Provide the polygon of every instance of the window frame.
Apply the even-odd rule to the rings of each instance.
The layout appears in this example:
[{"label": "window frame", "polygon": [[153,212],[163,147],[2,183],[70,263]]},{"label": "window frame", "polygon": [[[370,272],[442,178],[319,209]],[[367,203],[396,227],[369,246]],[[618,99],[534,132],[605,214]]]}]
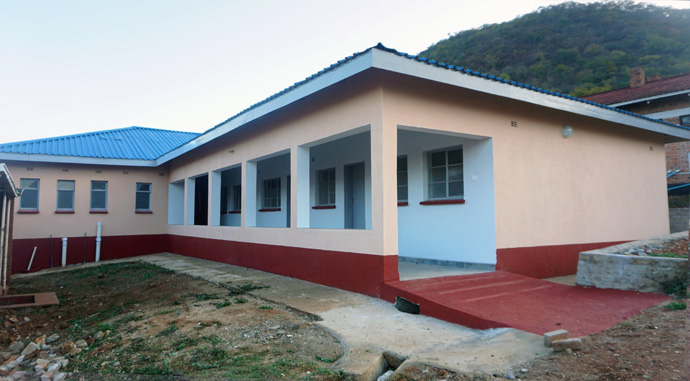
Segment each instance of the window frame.
[{"label": "window frame", "polygon": [[231,211],[234,212],[241,212],[242,208],[241,191],[241,185],[233,185],[231,189],[232,189],[232,207]]},{"label": "window frame", "polygon": [[[464,184],[464,154],[463,145],[458,145],[434,150],[426,152],[426,201],[462,200],[464,200],[465,193]],[[432,170],[435,168],[439,168],[442,166],[432,166],[432,155],[440,152],[444,152],[444,160],[445,178],[443,182],[432,182]],[[449,166],[457,166],[458,164],[449,164],[449,153],[458,150],[461,152],[461,160],[459,164],[462,169],[462,180],[457,180],[453,181],[449,180]],[[432,184],[438,184],[441,183],[445,184],[445,196],[441,197],[432,197],[432,193],[431,188]],[[450,182],[457,182],[461,183],[461,194],[459,195],[450,196]]]},{"label": "window frame", "polygon": [[679,123],[680,125],[690,127],[690,114],[686,114],[688,115],[680,115],[679,118]]},{"label": "window frame", "polygon": [[[75,207],[75,202],[76,184],[75,180],[57,180],[56,199],[56,212],[70,212],[74,211]],[[71,203],[70,201],[71,207],[69,208],[61,208],[59,204],[60,202],[60,196],[61,192],[71,192]],[[60,182],[65,183],[72,183],[72,190],[60,189]]]},{"label": "window frame", "polygon": [[[281,177],[263,180],[262,209],[281,209]],[[270,194],[272,190],[276,190],[277,194],[274,196]],[[272,188],[272,184],[276,184],[276,186]],[[275,203],[272,201],[276,201]]]},{"label": "window frame", "polygon": [[[89,208],[91,212],[103,212],[107,211],[108,199],[108,181],[100,180],[92,180],[90,190],[90,199]],[[104,192],[104,203],[103,208],[98,207],[94,207],[94,192]],[[105,184],[105,189],[94,189],[94,184],[101,183]]]},{"label": "window frame", "polygon": [[[152,193],[152,183],[140,182],[136,182],[135,187],[135,212],[147,212],[151,211]],[[148,194],[147,200],[148,208],[138,208],[137,202],[139,194]],[[148,185],[148,191],[139,191],[139,185]],[[106,207],[107,205],[107,197],[106,198]],[[106,193],[107,191],[107,184],[106,186]],[[106,195],[107,196],[107,192]]]},{"label": "window frame", "polygon": [[[409,187],[408,164],[408,160],[407,155],[402,155],[397,157],[396,165],[396,169],[397,197],[397,202],[401,203],[405,203],[409,201]],[[400,192],[401,188],[404,188],[406,193],[407,197],[401,199]],[[405,169],[403,170],[400,169],[400,163],[403,159],[405,163]],[[405,184],[401,186],[400,178],[403,173],[404,175]]]},{"label": "window frame", "polygon": [[[39,211],[40,189],[40,179],[36,178],[20,178],[20,187],[21,191],[19,205],[19,211]],[[36,195],[35,198],[35,207],[31,206],[27,207],[23,205],[25,200],[24,196],[26,195],[28,198],[28,194],[24,193],[28,190],[31,194],[34,190]],[[37,188],[29,188],[22,185],[24,181],[37,181]]]},{"label": "window frame", "polygon": [[[335,167],[332,167],[319,170],[317,170],[316,177],[316,189],[315,196],[316,200],[315,205],[318,206],[336,206],[336,185],[337,187],[336,171]],[[326,187],[326,202],[324,203],[322,202],[321,197],[324,184]],[[327,181],[322,181],[322,176],[325,175],[329,177],[325,180]]]}]

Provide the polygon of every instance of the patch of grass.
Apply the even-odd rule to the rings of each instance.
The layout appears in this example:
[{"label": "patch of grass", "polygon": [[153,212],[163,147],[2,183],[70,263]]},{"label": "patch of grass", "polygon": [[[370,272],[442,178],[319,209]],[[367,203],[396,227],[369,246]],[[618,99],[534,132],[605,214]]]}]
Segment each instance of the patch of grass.
[{"label": "patch of grass", "polygon": [[218,348],[201,347],[194,350],[190,358],[190,362],[193,368],[200,370],[210,369],[222,367],[226,364],[229,357],[227,352],[225,350]]},{"label": "patch of grass", "polygon": [[686,302],[684,301],[672,301],[664,307],[670,310],[685,310],[687,309]]},{"label": "patch of grass", "polygon": [[316,358],[319,361],[326,363],[332,363],[336,361],[338,359],[336,358],[325,358],[321,356],[317,355]]},{"label": "patch of grass", "polygon": [[163,310],[157,311],[153,314],[156,315],[163,315],[168,314],[175,313],[178,311],[175,309],[171,309],[167,310]]},{"label": "patch of grass", "polygon": [[648,254],[648,256],[655,257],[659,257],[678,258],[682,258],[687,259],[689,254],[685,253],[651,253],[653,254]]},{"label": "patch of grass", "polygon": [[200,294],[195,294],[194,296],[196,301],[203,301],[208,300],[217,299],[221,298],[216,294],[215,293],[211,294],[207,294],[204,293]]},{"label": "patch of grass", "polygon": [[104,332],[109,330],[112,331],[113,331],[117,328],[109,324],[103,323],[99,323],[97,326],[97,331],[102,331]]},{"label": "patch of grass", "polygon": [[264,306],[257,307],[260,309],[268,310],[273,309],[273,307],[267,306],[264,305]]},{"label": "patch of grass", "polygon": [[199,342],[199,340],[195,338],[185,337],[174,342],[173,345],[173,350],[178,351],[188,347],[196,346]]},{"label": "patch of grass", "polygon": [[172,325],[168,327],[159,332],[156,336],[167,336],[175,332],[180,328],[176,327],[178,326]]},{"label": "patch of grass", "polygon": [[221,340],[216,336],[203,336],[200,338],[215,346],[221,343]]},{"label": "patch of grass", "polygon": [[628,328],[632,327],[632,323],[631,323],[627,321],[624,321],[618,324],[621,327]]},{"label": "patch of grass", "polygon": [[235,303],[240,304],[246,303],[249,300],[240,297],[236,297],[234,300]]},{"label": "patch of grass", "polygon": [[260,285],[248,283],[243,285],[238,286],[240,289],[246,292],[257,290],[270,288],[270,286],[266,285]]},{"label": "patch of grass", "polygon": [[687,290],[688,284],[687,274],[685,274],[668,281],[660,283],[665,294],[671,295],[678,299],[684,299],[688,298],[688,294]]},{"label": "patch of grass", "polygon": [[676,196],[669,196],[668,199],[669,208],[686,208],[690,206],[690,195],[678,195]]},{"label": "patch of grass", "polygon": [[233,303],[229,302],[231,301],[225,300],[224,301],[215,305],[217,309],[220,309],[231,305]]},{"label": "patch of grass", "polygon": [[132,313],[129,313],[121,318],[114,321],[114,325],[120,326],[128,323],[134,321],[139,321],[144,319],[140,316],[136,315]]}]

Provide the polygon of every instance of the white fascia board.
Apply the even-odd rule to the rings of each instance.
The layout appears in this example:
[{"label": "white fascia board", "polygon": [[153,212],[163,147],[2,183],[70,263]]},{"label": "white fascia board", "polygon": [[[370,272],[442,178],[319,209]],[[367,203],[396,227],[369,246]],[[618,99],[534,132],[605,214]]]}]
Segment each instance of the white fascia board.
[{"label": "white fascia board", "polygon": [[0,179],[5,179],[6,182],[8,187],[12,193],[12,197],[14,198],[19,196],[19,193],[17,188],[12,178],[8,168],[5,163],[0,163]]},{"label": "white fascia board", "polygon": [[79,164],[117,166],[142,167],[157,167],[155,160],[134,160],[120,159],[67,156],[52,155],[30,154],[0,153],[0,160],[32,162],[52,163]]},{"label": "white fascia board", "polygon": [[294,88],[279,96],[249,110],[203,134],[191,141],[167,153],[156,160],[158,166],[213,140],[239,127],[315,93],[372,67],[372,52],[377,49],[371,49],[356,57]]},{"label": "white fascia board", "polygon": [[671,93],[666,93],[654,96],[636,99],[631,100],[612,104],[608,106],[614,107],[618,107],[622,106],[641,102],[654,100],[662,98],[685,94],[690,94],[690,89],[683,90]]},{"label": "white fascia board", "polygon": [[372,48],[373,56],[373,67],[402,74],[469,89],[480,92],[529,103],[545,107],[630,126],[676,137],[690,140],[690,130],[682,129],[595,106],[510,85],[448,69],[398,56],[398,55]]}]

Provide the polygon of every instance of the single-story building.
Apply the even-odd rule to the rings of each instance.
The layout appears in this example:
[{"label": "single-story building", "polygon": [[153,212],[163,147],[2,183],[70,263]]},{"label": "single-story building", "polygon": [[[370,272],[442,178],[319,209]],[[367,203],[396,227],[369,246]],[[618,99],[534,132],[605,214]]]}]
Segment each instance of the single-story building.
[{"label": "single-story building", "polygon": [[13,211],[15,198],[19,196],[19,192],[7,167],[4,163],[0,163],[0,296],[5,296],[8,292],[10,284],[9,280],[11,274],[13,235]]},{"label": "single-story building", "polygon": [[376,296],[385,282],[398,280],[398,260],[481,268],[495,268],[541,278],[575,273],[578,252],[667,233],[669,228],[666,198],[664,143],[690,139],[689,128],[389,49],[380,44],[342,60],[226,120],[202,134],[132,128],[0,145],[0,157],[21,181],[22,198],[15,216],[15,270],[24,266],[32,247],[39,245],[41,267],[57,256],[61,237],[68,237],[69,263],[94,260],[97,223],[102,222],[101,260],[164,251],[249,267]]}]

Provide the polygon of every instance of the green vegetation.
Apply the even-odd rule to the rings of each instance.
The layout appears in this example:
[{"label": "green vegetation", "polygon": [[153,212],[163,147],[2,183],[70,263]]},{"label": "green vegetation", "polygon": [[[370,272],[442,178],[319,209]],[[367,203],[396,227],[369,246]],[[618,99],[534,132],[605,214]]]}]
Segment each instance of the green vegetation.
[{"label": "green vegetation", "polygon": [[659,257],[678,258],[683,258],[687,259],[688,257],[688,253],[651,253],[653,254],[648,254],[648,256],[655,257]]},{"label": "green vegetation", "polygon": [[669,204],[669,208],[685,208],[690,207],[690,195],[677,195],[673,196],[669,196],[668,199]]},{"label": "green vegetation", "polygon": [[547,89],[577,96],[582,96],[628,86],[629,82],[628,68],[645,67],[647,75],[670,76],[690,72],[690,46],[687,42],[690,35],[690,11],[622,1],[584,4],[570,2],[547,7],[505,23],[486,25],[479,28],[460,32],[431,46],[418,55],[442,62],[470,68],[485,73]]},{"label": "green vegetation", "polygon": [[224,301],[215,305],[217,309],[219,309],[232,305],[231,301],[225,300]]},{"label": "green vegetation", "polygon": [[261,306],[257,308],[262,309],[268,309],[266,310],[270,309],[274,309],[272,307],[268,306]]},{"label": "green vegetation", "polygon": [[685,301],[673,301],[668,304],[665,307],[670,310],[686,310],[687,306]]},{"label": "green vegetation", "polygon": [[242,290],[246,292],[249,292],[255,290],[266,289],[271,287],[266,285],[260,285],[252,284],[246,283],[248,284],[241,285],[238,287]]},{"label": "green vegetation", "polygon": [[688,298],[688,284],[687,273],[683,276],[676,277],[672,280],[661,283],[664,293],[673,296],[677,299],[684,299]]}]

